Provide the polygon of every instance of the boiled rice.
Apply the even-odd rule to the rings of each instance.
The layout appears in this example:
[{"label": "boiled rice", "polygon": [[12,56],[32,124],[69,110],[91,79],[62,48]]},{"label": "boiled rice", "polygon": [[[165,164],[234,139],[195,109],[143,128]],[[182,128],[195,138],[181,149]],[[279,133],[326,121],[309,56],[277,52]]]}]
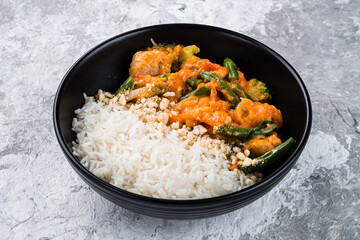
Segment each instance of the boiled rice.
[{"label": "boiled rice", "polygon": [[223,158],[220,152],[201,147],[197,144],[190,146],[179,139],[177,131],[170,129],[167,134],[147,125],[142,121],[126,107],[111,103],[105,104],[85,96],[87,101],[82,108],[75,111],[76,116],[73,120],[73,129],[77,134],[77,140],[73,144],[73,152],[79,159],[81,163],[94,174],[100,178],[118,187],[134,193],[157,198],[174,199],[194,199],[214,197],[234,192],[246,186],[247,176],[241,172],[229,170],[229,161]]}]

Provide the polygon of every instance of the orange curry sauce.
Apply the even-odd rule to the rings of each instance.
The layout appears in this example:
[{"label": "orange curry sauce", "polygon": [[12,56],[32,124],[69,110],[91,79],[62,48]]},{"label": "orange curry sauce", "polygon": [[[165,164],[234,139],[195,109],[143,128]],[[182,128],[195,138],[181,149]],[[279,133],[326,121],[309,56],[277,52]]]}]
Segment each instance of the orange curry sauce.
[{"label": "orange curry sauce", "polygon": [[[191,96],[179,102],[179,98],[189,92],[186,82],[189,78],[199,79],[202,72],[207,71],[215,74],[222,78],[226,78],[229,70],[225,67],[211,62],[207,59],[201,59],[196,56],[192,56],[184,62],[179,64],[178,61],[182,47],[178,45],[174,47],[154,47],[135,53],[129,70],[130,76],[134,78],[136,88],[142,88],[138,98],[150,97],[155,95],[150,89],[158,88],[170,92],[174,92],[176,96],[170,97],[177,103],[169,114],[169,123],[178,122],[187,126],[192,127],[198,124],[202,124],[209,129],[210,134],[215,133],[216,128],[225,124],[231,126],[235,126],[247,128],[254,128],[264,120],[269,120],[273,122],[280,128],[283,122],[281,112],[275,107],[267,103],[255,102],[248,99],[242,98],[240,102],[235,109],[231,109],[229,102],[219,99],[218,92],[221,88],[219,83],[214,80],[207,83],[202,83],[198,85],[197,89],[205,86],[211,89],[210,96]],[[269,136],[254,136],[245,144],[244,149],[249,149],[253,156],[259,156],[282,143],[276,132]],[[242,72],[238,71],[239,79],[235,82],[246,91],[247,87],[247,82]],[[164,74],[168,75],[165,78],[160,76]],[[178,67],[174,67],[177,63]]]}]

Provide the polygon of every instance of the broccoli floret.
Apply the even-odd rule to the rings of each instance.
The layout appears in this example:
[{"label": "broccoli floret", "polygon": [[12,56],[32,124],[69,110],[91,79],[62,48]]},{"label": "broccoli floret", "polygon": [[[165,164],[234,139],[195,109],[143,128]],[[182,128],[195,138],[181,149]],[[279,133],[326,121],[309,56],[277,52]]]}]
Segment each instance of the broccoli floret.
[{"label": "broccoli floret", "polygon": [[186,62],[189,58],[196,56],[194,55],[200,52],[200,49],[195,45],[191,45],[189,46],[183,47],[179,53],[179,55],[178,59],[175,60],[172,65],[171,68],[172,71],[175,72],[179,71],[181,69],[181,65]]},{"label": "broccoli floret", "polygon": [[184,63],[187,60],[192,57],[196,54],[200,52],[200,49],[195,45],[191,45],[183,48],[182,49],[179,56],[180,63]]},{"label": "broccoli floret", "polygon": [[271,100],[272,97],[271,96],[267,88],[265,83],[256,79],[250,79],[252,80],[248,81],[248,85],[246,91],[247,94],[255,101],[263,102],[267,102]]},{"label": "broccoli floret", "polygon": [[168,87],[165,85],[157,85],[159,86],[155,86],[151,89],[154,94],[157,95],[162,94],[168,91]]}]

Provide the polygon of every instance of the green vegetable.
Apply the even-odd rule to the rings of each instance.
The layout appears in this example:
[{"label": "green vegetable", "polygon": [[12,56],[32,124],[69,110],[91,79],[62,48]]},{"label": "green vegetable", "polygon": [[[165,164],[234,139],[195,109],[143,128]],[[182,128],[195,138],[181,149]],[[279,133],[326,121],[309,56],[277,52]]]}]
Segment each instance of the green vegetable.
[{"label": "green vegetable", "polygon": [[167,78],[169,76],[167,74],[163,74],[158,77],[162,78]]},{"label": "green vegetable", "polygon": [[[253,135],[267,135],[271,133],[276,127],[277,126],[270,121],[264,121],[255,128],[249,128],[233,127],[225,125],[220,126],[215,133],[221,136],[233,138],[236,138],[245,142],[250,139]],[[271,124],[269,127],[261,129],[259,128],[264,124]]]},{"label": "green vegetable", "polygon": [[219,78],[219,82],[221,87],[229,93],[229,95],[234,99],[228,99],[232,104],[232,108],[235,108],[240,101],[239,97],[235,94],[227,84],[222,78]]},{"label": "green vegetable", "polygon": [[222,125],[217,129],[216,134],[220,135],[221,136],[233,138],[244,139],[249,133],[252,129],[251,128],[247,128],[233,127],[225,125]]},{"label": "green vegetable", "polygon": [[126,80],[115,93],[115,95],[120,94],[118,93],[122,93],[127,90],[131,90],[134,87],[135,83],[134,79],[130,76],[126,79]]},{"label": "green vegetable", "polygon": [[191,96],[195,93],[196,90],[194,90],[192,91],[181,97],[180,96],[179,102]]},{"label": "green vegetable", "polygon": [[247,94],[255,101],[263,102],[267,102],[271,100],[271,96],[267,88],[265,83],[256,79],[250,79],[252,80],[248,81],[248,85],[246,91]]},{"label": "green vegetable", "polygon": [[188,86],[189,86],[193,89],[196,89],[199,84],[203,82],[205,82],[201,79],[189,78],[186,82]]},{"label": "green vegetable", "polygon": [[150,39],[150,40],[154,47],[155,45],[155,47],[159,45],[153,40],[155,39],[151,38]]},{"label": "green vegetable", "polygon": [[261,122],[257,127],[253,128],[245,138],[243,141],[246,142],[258,131],[260,130],[262,125],[266,124],[270,124],[274,123],[271,121],[265,120]]},{"label": "green vegetable", "polygon": [[236,66],[234,62],[229,58],[226,58],[224,61],[223,66],[229,69],[228,78],[230,80],[236,80],[238,79],[238,75]]},{"label": "green vegetable", "polygon": [[[201,76],[202,79],[206,82],[210,82],[214,77],[208,72],[201,72],[200,76]],[[218,75],[213,74],[216,76]]]},{"label": "green vegetable", "polygon": [[[265,83],[255,79],[251,79],[248,83],[247,92],[244,91],[241,87],[237,85],[236,87],[232,89],[238,96],[238,97],[247,98],[253,101],[266,102],[270,101],[271,99],[271,95],[270,95]],[[236,80],[238,79],[238,75],[235,63],[229,58],[225,58],[223,66],[228,68],[229,69],[228,78],[230,80]]]},{"label": "green vegetable", "polygon": [[200,52],[200,49],[195,45],[191,45],[183,48],[182,49],[180,52],[179,57],[180,63],[184,63],[187,60],[192,57],[196,54]]},{"label": "green vegetable", "polygon": [[228,158],[230,158],[233,153],[234,153],[233,149],[234,147],[231,143],[225,142],[226,149],[225,156]]},{"label": "green vegetable", "polygon": [[162,94],[166,92],[167,92],[167,86],[159,85],[161,86],[155,86],[150,90],[156,95]]},{"label": "green vegetable", "polygon": [[[236,95],[228,85],[225,80],[224,80],[215,74],[211,74],[208,72],[203,72],[199,75],[206,81],[210,81],[213,79],[214,79],[219,82],[222,89],[226,91],[222,91],[225,95],[226,96],[228,101],[232,104],[231,107],[233,108],[237,107],[236,106],[240,101],[239,97]],[[227,92],[228,94],[225,93]]]},{"label": "green vegetable", "polygon": [[203,87],[192,91],[185,95],[180,98],[179,101],[181,101],[193,95],[198,96],[205,95],[209,95],[211,90],[209,89],[211,88]]},{"label": "green vegetable", "polygon": [[290,152],[291,149],[295,146],[296,142],[291,136],[289,139],[280,145],[269,151],[256,159],[256,161],[257,161],[255,165],[245,166],[239,166],[239,169],[243,170],[246,173],[250,173],[261,170],[261,169],[265,168],[270,165],[277,161]]},{"label": "green vegetable", "polygon": [[194,94],[195,96],[210,95],[211,90],[209,90],[211,89],[206,87],[202,87],[198,89],[197,89]]},{"label": "green vegetable", "polygon": [[233,89],[232,87],[233,92],[240,98],[246,98],[252,101],[255,101],[240,87],[237,83]]}]

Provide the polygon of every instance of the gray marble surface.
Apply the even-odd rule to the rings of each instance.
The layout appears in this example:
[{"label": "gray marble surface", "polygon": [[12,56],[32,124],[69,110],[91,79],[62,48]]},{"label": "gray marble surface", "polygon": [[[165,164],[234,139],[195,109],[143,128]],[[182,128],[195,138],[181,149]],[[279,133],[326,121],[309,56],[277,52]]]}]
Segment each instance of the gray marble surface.
[{"label": "gray marble surface", "polygon": [[[360,167],[359,163],[360,119],[359,99],[360,85],[360,2],[347,0],[328,1],[323,0],[313,1],[270,0],[248,1],[209,0],[205,1],[119,1],[91,1],[1,0],[0,5],[0,191],[0,239],[210,239],[360,239]],[[105,200],[84,184],[66,161],[55,139],[52,123],[52,106],[55,92],[63,76],[72,64],[90,48],[112,36],[136,28],[156,24],[174,22],[201,23],[223,27],[246,34],[264,43],[279,52],[294,66],[302,77],[310,93],[313,105],[313,130],[303,154],[296,165],[281,183],[265,196],[240,210],[221,216],[203,220],[179,221],[157,219],[132,213]]]}]

